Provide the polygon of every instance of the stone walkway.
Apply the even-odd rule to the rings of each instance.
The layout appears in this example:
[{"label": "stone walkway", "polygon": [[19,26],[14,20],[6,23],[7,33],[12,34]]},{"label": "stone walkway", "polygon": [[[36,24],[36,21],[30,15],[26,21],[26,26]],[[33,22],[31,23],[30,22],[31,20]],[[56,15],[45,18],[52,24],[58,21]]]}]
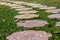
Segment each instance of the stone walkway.
[{"label": "stone walkway", "polygon": [[[24,27],[28,28],[41,27],[48,26],[49,24],[47,21],[43,20],[26,20],[20,21],[21,19],[27,19],[38,18],[39,16],[40,15],[36,12],[39,12],[32,9],[34,8],[38,8],[44,10],[46,10],[44,11],[48,13],[51,14],[47,16],[47,18],[52,19],[56,19],[60,20],[60,16],[59,12],[60,14],[60,9],[58,9],[55,7],[49,7],[45,5],[33,3],[24,2],[20,1],[3,1],[5,2],[0,2],[1,5],[4,5],[9,6],[14,9],[18,11],[18,15],[14,17],[16,21],[17,19],[18,22],[16,23],[17,27]],[[51,38],[52,34],[47,33],[44,31],[40,31],[28,30],[30,31],[17,32],[14,33],[6,38],[6,39],[11,40],[48,40],[50,36]],[[60,22],[56,22],[56,25],[54,26],[60,26]],[[33,8],[28,8],[24,6],[21,5],[24,5],[32,7]],[[19,21],[18,21],[18,20],[19,20]]]},{"label": "stone walkway", "polygon": [[50,36],[51,38],[52,35],[51,34],[44,31],[39,31],[27,30],[29,31],[17,32],[16,32],[6,38],[6,39],[11,40],[48,40]]},{"label": "stone walkway", "polygon": [[17,25],[19,27],[23,27],[21,26],[28,28],[40,27],[48,26],[50,24],[46,21],[40,20],[27,20],[23,22],[18,22]]}]

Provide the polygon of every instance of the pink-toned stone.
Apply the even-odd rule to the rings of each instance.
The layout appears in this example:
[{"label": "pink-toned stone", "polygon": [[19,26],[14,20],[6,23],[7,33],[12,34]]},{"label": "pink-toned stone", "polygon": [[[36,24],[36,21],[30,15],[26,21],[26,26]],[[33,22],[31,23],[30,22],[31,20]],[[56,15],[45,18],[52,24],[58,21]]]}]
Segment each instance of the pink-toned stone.
[{"label": "pink-toned stone", "polygon": [[6,37],[6,39],[11,40],[48,40],[50,36],[51,37],[53,35],[44,31],[40,31],[28,30],[29,31],[17,32],[16,32],[11,35]]},{"label": "pink-toned stone", "polygon": [[40,17],[39,16],[38,14],[21,14],[23,15],[18,15],[13,18],[18,19],[28,19]]},{"label": "pink-toned stone", "polygon": [[40,27],[48,26],[49,23],[47,21],[37,20],[27,20],[23,23],[24,22],[18,22],[17,25],[19,27],[23,26],[24,27],[29,28]]},{"label": "pink-toned stone", "polygon": [[53,15],[49,15],[48,18],[51,19],[58,19],[59,21],[60,17],[60,14],[51,14]]},{"label": "pink-toned stone", "polygon": [[46,7],[48,6],[44,5],[37,5],[39,6],[35,5],[34,6],[30,6],[34,8],[40,8],[38,9]]},{"label": "pink-toned stone", "polygon": [[[30,11],[21,11],[17,13],[19,14],[35,14],[39,11],[32,10],[28,10]],[[23,8],[23,10],[24,10],[24,9]]]},{"label": "pink-toned stone", "polygon": [[49,10],[56,9],[56,7],[42,7],[38,9]]},{"label": "pink-toned stone", "polygon": [[51,10],[47,10],[44,12],[54,13],[55,14],[60,12],[60,9],[49,9]]},{"label": "pink-toned stone", "polygon": [[21,8],[19,9],[15,9],[18,11],[23,11],[21,12],[32,10],[32,8]]},{"label": "pink-toned stone", "polygon": [[56,22],[56,26],[60,27],[60,22]]},{"label": "pink-toned stone", "polygon": [[0,2],[0,5],[6,5],[8,3],[4,2]]}]

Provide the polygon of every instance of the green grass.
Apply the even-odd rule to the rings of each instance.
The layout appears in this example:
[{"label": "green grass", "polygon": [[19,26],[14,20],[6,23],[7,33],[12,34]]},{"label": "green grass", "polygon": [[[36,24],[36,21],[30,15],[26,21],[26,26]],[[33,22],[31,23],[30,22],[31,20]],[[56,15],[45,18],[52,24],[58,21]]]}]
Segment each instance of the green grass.
[{"label": "green grass", "polygon": [[[27,29],[21,28],[17,28],[16,23],[14,21],[14,16],[18,15],[17,14],[17,11],[13,10],[15,9],[10,9],[10,7],[2,5],[0,5],[0,40],[6,40],[6,38],[7,36],[12,34],[13,33],[17,31],[30,30],[42,30],[48,32],[49,32],[53,35],[51,39],[49,40],[60,40],[60,34],[54,34],[54,32],[59,31],[60,31],[60,28],[56,27],[55,28],[55,23],[59,20],[49,19],[46,17],[49,15],[51,15],[45,12],[43,11],[45,10],[41,10],[37,8],[33,8],[33,10],[35,10],[39,11],[38,14],[41,15],[37,18],[33,18],[32,20],[37,19],[41,20],[45,20],[49,22],[49,26],[46,26],[42,28],[37,28]],[[54,6],[58,8],[60,8],[60,1],[58,0],[22,0],[20,1],[25,1],[29,2],[39,3],[49,6]],[[1,21],[4,20],[6,21]],[[36,1],[37,2],[35,2],[35,1]],[[28,7],[28,6],[27,5],[27,7]]]},{"label": "green grass", "polygon": [[[17,14],[17,11],[14,11],[14,9],[10,9],[9,7],[0,5],[0,40],[6,40],[6,36],[12,33],[18,31],[16,30],[21,30],[22,29],[17,29],[16,26],[16,25],[14,21],[14,16],[18,15]],[[6,21],[1,21],[4,20]]]}]

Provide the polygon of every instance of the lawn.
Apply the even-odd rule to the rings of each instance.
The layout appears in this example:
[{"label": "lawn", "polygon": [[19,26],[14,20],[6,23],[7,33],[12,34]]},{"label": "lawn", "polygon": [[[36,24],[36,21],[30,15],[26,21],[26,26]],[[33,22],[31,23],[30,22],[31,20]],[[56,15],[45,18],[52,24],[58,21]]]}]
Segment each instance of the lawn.
[{"label": "lawn", "polygon": [[[56,27],[55,28],[55,23],[59,20],[49,19],[46,17],[49,15],[51,15],[45,12],[43,11],[45,10],[41,10],[37,8],[33,8],[33,10],[35,10],[39,11],[38,14],[41,15],[37,18],[33,18],[34,21],[34,19],[45,20],[49,22],[49,26],[48,26],[41,28],[37,28],[27,29],[21,28],[17,28],[16,23],[14,21],[14,16],[18,15],[17,14],[17,11],[14,9],[10,9],[10,7],[4,5],[0,5],[0,40],[6,40],[6,37],[11,34],[18,31],[29,30],[42,30],[48,32],[49,32],[53,35],[51,39],[50,37],[50,40],[60,40],[60,34],[55,34],[56,31],[60,31],[60,28]],[[49,6],[54,6],[58,8],[60,8],[60,0],[19,0],[21,1],[25,1],[30,2],[39,3]],[[27,5],[26,7],[28,7]]]}]

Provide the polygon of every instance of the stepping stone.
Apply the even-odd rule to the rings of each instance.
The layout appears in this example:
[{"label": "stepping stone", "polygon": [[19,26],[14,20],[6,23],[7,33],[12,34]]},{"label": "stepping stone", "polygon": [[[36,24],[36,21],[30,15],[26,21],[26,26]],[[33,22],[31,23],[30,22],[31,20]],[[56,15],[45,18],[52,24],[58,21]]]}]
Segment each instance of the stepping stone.
[{"label": "stepping stone", "polygon": [[9,5],[14,5],[16,4],[6,3],[6,5],[11,6]]},{"label": "stepping stone", "polygon": [[40,31],[28,30],[29,31],[25,31],[21,32],[23,31],[19,32],[16,32],[6,37],[6,39],[11,40],[49,40],[49,37],[52,37],[52,34],[50,33],[48,33],[44,31]]},{"label": "stepping stone", "polygon": [[34,14],[38,12],[39,11],[32,10],[30,11],[21,11],[17,13],[20,14],[32,14],[30,13]]},{"label": "stepping stone", "polygon": [[19,9],[24,8],[24,6],[19,7],[21,6],[14,6],[16,7],[12,7],[10,8]]},{"label": "stepping stone", "polygon": [[21,11],[25,11],[32,10],[32,8],[19,8],[21,9],[17,9],[15,10]]},{"label": "stepping stone", "polygon": [[4,2],[0,2],[0,5],[6,5],[8,3]]},{"label": "stepping stone", "polygon": [[11,7],[25,7],[25,6],[13,4],[11,4]]},{"label": "stepping stone", "polygon": [[60,22],[56,22],[56,26],[60,27]]},{"label": "stepping stone", "polygon": [[10,3],[19,4],[24,4],[28,2],[18,1],[10,1]]},{"label": "stepping stone", "polygon": [[25,14],[23,15],[18,15],[13,18],[18,19],[28,19],[36,17],[40,17],[39,16],[38,14]]},{"label": "stepping stone", "polygon": [[50,9],[53,10],[51,9],[56,9],[56,7],[48,7],[44,6],[46,7],[42,7],[38,9],[48,10]]},{"label": "stepping stone", "polygon": [[15,4],[8,4],[8,6],[13,7],[14,6],[18,6]]},{"label": "stepping stone", "polygon": [[11,7],[25,7],[25,6],[13,4]]},{"label": "stepping stone", "polygon": [[30,6],[31,6],[34,5],[32,6],[36,5],[37,6],[42,4],[39,4],[31,3],[20,1],[11,1],[12,3],[19,4]]},{"label": "stepping stone", "polygon": [[40,27],[48,26],[50,24],[46,21],[40,20],[27,20],[23,22],[18,22],[17,25],[19,27],[23,27],[21,26],[28,28]]},{"label": "stepping stone", "polygon": [[30,6],[40,6],[41,4],[30,3],[26,3],[25,5]]},{"label": "stepping stone", "polygon": [[3,2],[7,2],[12,0],[0,0]]},{"label": "stepping stone", "polygon": [[19,4],[30,6],[35,5],[39,6],[37,5],[42,5],[40,4],[31,3],[20,1],[21,2],[17,1],[11,1],[12,3]]},{"label": "stepping stone", "polygon": [[49,15],[48,18],[51,19],[55,19],[59,20],[60,18],[60,14],[51,14],[53,15]]},{"label": "stepping stone", "polygon": [[10,4],[11,8],[19,9],[22,8],[25,8],[25,6],[17,5],[12,4],[11,6]]},{"label": "stepping stone", "polygon": [[37,8],[48,7],[45,5],[40,5],[38,6],[34,5],[36,6],[32,6],[30,7]]},{"label": "stepping stone", "polygon": [[58,13],[60,12],[60,9],[50,9],[52,10],[47,10],[44,12],[55,13],[53,14]]}]

